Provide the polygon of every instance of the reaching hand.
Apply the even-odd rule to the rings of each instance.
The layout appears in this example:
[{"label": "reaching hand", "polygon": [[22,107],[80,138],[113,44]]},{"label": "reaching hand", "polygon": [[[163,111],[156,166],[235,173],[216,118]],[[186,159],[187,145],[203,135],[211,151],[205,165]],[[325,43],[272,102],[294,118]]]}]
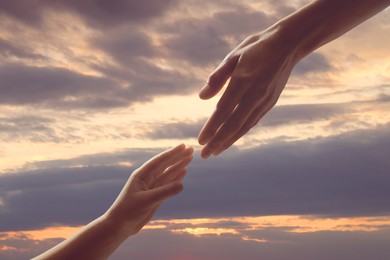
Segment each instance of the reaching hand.
[{"label": "reaching hand", "polygon": [[178,194],[183,188],[181,181],[186,173],[186,168],[192,159],[193,149],[182,144],[160,154],[154,157],[136,170],[132,174],[114,203],[105,214],[91,222],[78,232],[54,247],[33,259],[39,260],[96,259],[107,259],[115,250],[118,246],[130,236],[138,232],[150,219],[161,203],[166,199]]},{"label": "reaching hand", "polygon": [[107,213],[110,219],[118,223],[122,223],[122,230],[129,235],[137,233],[150,219],[161,203],[165,200],[181,192],[183,187],[181,181],[186,173],[186,167],[192,161],[193,148],[187,148],[182,144],[157,155],[145,163],[140,168],[133,172],[120,194]]},{"label": "reaching hand", "polygon": [[337,38],[372,16],[389,6],[389,0],[345,0],[341,1],[333,0],[315,0],[275,24],[268,29],[258,34],[249,37],[228,54],[222,62],[210,76],[206,85],[201,91],[199,95],[201,99],[209,99],[218,93],[230,77],[230,82],[218,103],[216,109],[199,134],[199,143],[206,146],[201,151],[202,157],[207,158],[212,154],[217,155],[228,148],[253,127],[276,103],[287,82],[293,67],[304,57],[323,45]]},{"label": "reaching hand", "polygon": [[206,85],[201,91],[199,95],[201,99],[208,99],[216,95],[222,88],[230,77],[230,82],[218,103],[215,111],[204,126],[199,135],[199,144],[205,145],[201,152],[202,157],[207,158],[212,154],[217,155],[229,147],[256,125],[259,121],[276,103],[282,91],[297,60],[291,46],[278,38],[277,30],[272,28],[256,35],[249,37],[228,54],[222,62],[210,76]]}]

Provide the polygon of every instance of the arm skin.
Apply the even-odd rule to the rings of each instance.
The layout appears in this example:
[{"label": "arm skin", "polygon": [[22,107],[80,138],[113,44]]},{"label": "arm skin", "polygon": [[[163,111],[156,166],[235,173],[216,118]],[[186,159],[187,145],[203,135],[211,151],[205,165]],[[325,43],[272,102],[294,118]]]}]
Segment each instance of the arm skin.
[{"label": "arm skin", "polygon": [[62,242],[53,248],[37,257],[33,260],[49,260],[89,259],[87,260],[103,259],[107,259],[124,240],[140,231],[145,224],[149,221],[161,203],[165,200],[181,192],[183,187],[181,181],[186,173],[186,168],[192,159],[193,149],[184,147],[186,145],[179,145],[154,157],[143,165],[133,173],[125,185],[123,189],[113,204],[104,215],[95,220],[86,226],[76,234]]},{"label": "arm skin", "polygon": [[259,121],[276,103],[287,82],[293,68],[300,60],[321,46],[337,38],[389,6],[390,0],[315,0],[294,13],[283,19],[264,31],[250,36],[229,53],[218,67],[209,77],[207,83],[200,92],[199,96],[203,99],[208,99],[216,95],[222,88],[229,78],[230,80],[226,89],[218,103],[216,109],[204,126],[199,135],[198,140],[201,145],[205,145],[201,152],[202,158],[207,158],[211,155],[217,155],[227,149],[259,122]]}]

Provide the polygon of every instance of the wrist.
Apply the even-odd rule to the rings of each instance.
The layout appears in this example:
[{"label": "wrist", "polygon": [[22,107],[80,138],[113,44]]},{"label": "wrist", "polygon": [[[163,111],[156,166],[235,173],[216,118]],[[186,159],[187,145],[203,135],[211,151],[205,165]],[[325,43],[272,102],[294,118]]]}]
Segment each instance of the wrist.
[{"label": "wrist", "polygon": [[135,227],[128,222],[130,221],[126,221],[121,218],[117,217],[116,215],[109,211],[108,211],[98,219],[111,229],[113,235],[122,239],[126,239],[130,236],[135,234],[139,231],[136,231]]},{"label": "wrist", "polygon": [[339,17],[340,8],[336,8],[337,1],[314,1],[276,23],[280,28],[280,34],[284,41],[295,47],[294,48],[298,61],[302,59],[333,38],[335,33],[337,33],[338,23],[336,17]]},{"label": "wrist", "polygon": [[296,17],[287,17],[276,24],[279,28],[279,35],[280,41],[284,43],[294,55],[294,59],[298,62],[316,49],[318,48],[318,37],[316,37],[316,31],[319,31],[319,26],[318,28],[314,28],[309,25],[298,23],[294,18]]},{"label": "wrist", "polygon": [[300,60],[323,45],[337,38],[372,16],[384,9],[389,5],[389,0],[346,0],[342,1],[336,0],[315,0],[307,5],[281,20],[275,25],[279,27],[280,33],[285,41],[290,45],[295,46],[297,58]]},{"label": "wrist", "polygon": [[275,59],[280,59],[284,61],[288,61],[294,64],[298,63],[301,58],[300,55],[301,48],[300,41],[296,40],[294,35],[292,35],[290,30],[283,20],[278,22],[264,31],[260,33],[253,36],[257,37],[259,41],[266,41],[268,46],[273,50],[277,50],[277,58],[275,55]]}]

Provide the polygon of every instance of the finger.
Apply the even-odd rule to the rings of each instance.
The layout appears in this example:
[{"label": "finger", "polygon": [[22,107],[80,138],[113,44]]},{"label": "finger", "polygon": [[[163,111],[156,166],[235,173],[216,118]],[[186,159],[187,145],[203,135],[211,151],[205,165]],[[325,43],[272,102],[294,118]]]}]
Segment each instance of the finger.
[{"label": "finger", "polygon": [[168,184],[169,183],[181,181],[182,178],[179,178],[179,176],[184,176],[187,172],[187,168],[180,168],[182,169],[178,169],[174,172],[171,172],[171,174],[164,176],[164,178],[159,179],[156,185],[156,187]]},{"label": "finger", "polygon": [[213,154],[216,155],[220,154],[223,151],[227,149],[250,130],[254,126],[275,106],[280,96],[281,90],[277,91],[269,91],[272,90],[278,90],[277,86],[280,85],[284,87],[288,79],[289,74],[284,74],[280,75],[280,71],[275,77],[273,81],[269,85],[268,90],[263,97],[259,97],[258,106],[252,113],[243,125],[230,139],[231,140],[226,140],[224,144],[221,144],[219,148],[215,149]]},{"label": "finger", "polygon": [[159,167],[169,159],[176,156],[185,150],[185,145],[183,144],[179,144],[181,145],[178,145],[155,156],[145,163],[142,167],[146,171],[150,171],[154,169],[155,168]]},{"label": "finger", "polygon": [[238,132],[237,132],[228,140],[218,148],[217,148],[213,154],[213,155],[217,156],[218,155],[222,152],[226,150],[256,125],[258,124],[258,123],[264,116],[266,114],[272,109],[276,102],[272,101],[269,101],[267,106],[265,107],[260,106],[252,112],[251,116],[250,116]]},{"label": "finger", "polygon": [[179,153],[175,154],[168,158],[166,158],[166,160],[161,162],[159,166],[156,167],[158,168],[160,173],[161,173],[167,169],[167,168],[172,166],[181,161],[182,160],[186,159],[188,157],[192,156],[194,149],[191,147],[187,147],[185,150]]},{"label": "finger", "polygon": [[142,179],[147,183],[148,183],[159,174],[163,172],[167,167],[176,163],[187,156],[193,153],[193,149],[191,148],[185,149],[185,145],[181,144],[171,149],[161,153],[155,156],[140,167],[137,171],[136,176]]},{"label": "finger", "polygon": [[172,182],[174,183],[169,183],[165,185],[156,188],[145,192],[145,205],[156,205],[163,202],[165,200],[176,195],[182,191],[183,187],[182,183],[178,182]]},{"label": "finger", "polygon": [[237,107],[234,111],[230,117],[221,127],[215,135],[206,145],[201,152],[201,156],[204,158],[208,158],[212,153],[216,151],[216,149],[232,137],[238,131],[239,131],[244,124],[256,108],[259,101],[258,97],[251,93],[247,93],[246,97],[242,101]]},{"label": "finger", "polygon": [[222,88],[226,82],[230,77],[234,69],[239,58],[238,54],[233,56],[228,55],[221,63],[213,73],[211,73],[206,84],[201,90],[198,96],[202,99],[209,99],[217,94]]},{"label": "finger", "polygon": [[187,161],[190,157],[192,161],[192,158],[194,150],[192,147],[187,147],[186,150],[179,155],[170,159],[169,161],[162,166],[161,167],[159,172],[154,174],[157,176],[159,176],[163,174],[170,168],[176,165],[178,165],[183,161]]},{"label": "finger", "polygon": [[180,174],[184,171],[185,173],[187,170],[187,168],[185,167],[179,167],[181,168],[172,169],[171,171],[164,173],[164,175],[159,178],[158,179],[158,185],[164,185],[176,179],[176,176]]},{"label": "finger", "polygon": [[192,153],[189,157],[185,158],[181,161],[165,170],[163,173],[158,176],[154,180],[150,185],[150,187],[157,187],[165,184],[172,180],[178,172],[188,166],[188,164],[193,160]]},{"label": "finger", "polygon": [[[192,159],[192,156],[194,151],[192,147],[188,147],[180,156],[180,157],[173,158],[157,172],[154,173],[154,176],[157,177],[153,179],[158,180],[161,175],[162,175],[172,167],[175,165],[183,165],[184,168]],[[156,187],[152,184],[150,184],[150,187]],[[174,172],[172,172],[168,174],[174,174]]]},{"label": "finger", "polygon": [[238,132],[235,133],[233,137],[232,137],[223,144],[218,148],[217,148],[213,154],[213,155],[217,156],[218,155],[229,148],[231,146],[238,140],[253,128],[266,113],[258,114],[263,109],[259,109],[259,110],[253,112],[253,113],[249,119],[245,123]]},{"label": "finger", "polygon": [[190,157],[186,159],[169,168],[162,174],[158,177],[156,184],[161,185],[162,185],[166,184],[174,179],[177,174],[187,167],[190,162],[192,161],[192,157]]},{"label": "finger", "polygon": [[[268,91],[274,89],[269,87],[264,90],[265,91],[260,92],[255,89],[247,92],[228,120],[223,124],[214,136],[201,151],[201,156],[204,158],[208,158],[212,154],[216,153],[219,148],[230,139],[236,135],[253,114],[255,115],[261,113],[259,110],[261,111],[266,108],[266,111],[276,103],[277,97],[275,99],[275,93]],[[249,128],[246,132],[251,128],[250,124],[244,127]],[[255,112],[256,108],[259,111]]]},{"label": "finger", "polygon": [[187,174],[187,170],[186,168],[176,174],[175,178],[171,181],[176,182],[181,182],[186,175]]},{"label": "finger", "polygon": [[229,118],[236,107],[245,94],[252,84],[247,78],[233,76],[230,81],[226,90],[219,101],[216,109],[210,118],[206,123],[200,132],[198,139],[199,144],[204,145],[214,136],[217,131],[225,121]]}]

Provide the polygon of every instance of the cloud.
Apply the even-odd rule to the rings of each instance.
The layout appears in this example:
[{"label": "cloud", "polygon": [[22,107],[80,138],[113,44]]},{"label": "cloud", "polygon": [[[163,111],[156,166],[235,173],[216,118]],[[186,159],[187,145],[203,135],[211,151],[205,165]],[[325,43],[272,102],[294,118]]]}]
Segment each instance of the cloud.
[{"label": "cloud", "polygon": [[[94,76],[82,74],[64,68],[46,67],[36,67],[13,63],[0,66],[0,80],[2,83],[0,87],[1,94],[0,101],[3,104],[26,106],[24,105],[31,105],[54,109],[107,109],[130,106],[136,102],[152,100],[156,96],[160,95],[179,94],[185,94],[191,91],[195,85],[190,79],[179,73],[164,70],[151,65],[146,64],[140,65],[136,71],[125,76],[129,80],[126,82],[121,82],[104,77]],[[139,72],[143,69],[143,73]],[[134,78],[130,77],[134,74]],[[125,75],[125,70],[122,75]]]},{"label": "cloud", "polygon": [[[52,107],[63,108],[65,107],[70,108],[85,107],[83,108],[108,107],[122,105],[125,101],[120,99],[120,94],[114,93],[122,91],[116,83],[104,78],[80,74],[76,72],[61,68],[45,67],[33,67],[15,63],[13,64],[7,64],[0,66],[0,80],[2,83],[0,87],[1,94],[0,101],[4,104],[13,104],[26,105],[35,104]],[[117,97],[115,98],[108,98],[111,96]]]},{"label": "cloud", "polygon": [[195,161],[186,180],[184,192],[177,202],[162,208],[162,216],[166,214],[170,217],[177,217],[246,215],[301,214],[345,215],[361,215],[388,214],[388,209],[385,205],[389,203],[389,164],[385,156],[389,151],[390,146],[388,136],[389,125],[385,125],[374,131],[367,130],[346,133],[336,137],[320,138],[290,143],[280,142],[238,152],[232,149],[224,156],[214,159],[206,165],[201,162]]},{"label": "cloud", "polygon": [[93,166],[93,167],[118,165],[119,163],[124,162],[129,163],[135,165],[141,165],[145,161],[152,157],[156,154],[162,152],[162,149],[154,148],[133,148],[131,149],[127,149],[113,153],[104,153],[88,155],[85,155],[71,159],[40,161],[26,164],[24,168],[29,169],[48,169],[67,168],[71,168],[81,166]]},{"label": "cloud", "polygon": [[309,104],[287,105],[277,106],[268,112],[265,117],[261,120],[259,124],[266,127],[274,127],[282,125],[294,124],[301,123],[307,123],[312,122],[318,120],[328,119],[334,116],[347,113],[352,111],[351,107],[346,104],[340,103],[342,104]]},{"label": "cloud", "polygon": [[378,98],[378,101],[383,103],[387,103],[390,102],[390,95],[384,94],[380,94]]},{"label": "cloud", "polygon": [[[388,214],[389,192],[389,177],[388,170],[390,166],[385,154],[389,153],[390,145],[388,135],[390,125],[385,125],[373,131],[366,130],[346,133],[338,136],[288,143],[271,144],[260,147],[239,152],[232,150],[222,157],[214,159],[206,166],[201,162],[195,161],[191,168],[192,173],[188,176],[183,194],[177,202],[164,208],[162,214],[166,213],[172,218],[174,214],[178,217],[240,215],[307,214],[342,215],[359,215]],[[176,208],[182,211],[172,214]]]},{"label": "cloud", "polygon": [[[243,240],[241,237],[233,235],[211,235],[198,238],[183,234],[179,235],[170,233],[164,230],[153,230],[143,231],[139,234],[129,239],[110,257],[114,260],[130,258],[155,260],[160,259],[179,259],[200,260],[225,259],[229,260],[242,259],[252,260],[263,259],[271,259],[280,260],[289,259],[293,260],[304,259],[311,259],[326,260],[330,258],[339,260],[350,259],[364,260],[367,259],[385,259],[389,257],[390,253],[386,244],[389,230],[385,230],[376,232],[359,233],[351,232],[323,232],[296,234],[289,233],[281,230],[271,228],[263,231],[255,230],[248,232],[249,238],[254,240]],[[254,239],[263,239],[264,237],[273,239],[271,243],[257,243]],[[154,245],[152,250],[150,250],[150,245]]]},{"label": "cloud", "polygon": [[94,37],[89,40],[91,45],[97,48],[102,50],[112,57],[121,65],[128,66],[134,66],[133,70],[136,69],[137,62],[139,62],[139,58],[150,58],[157,54],[157,50],[151,45],[152,39],[146,34],[141,32],[135,28],[122,28],[105,32],[98,36]]},{"label": "cloud", "polygon": [[177,32],[177,36],[172,37],[163,44],[169,49],[173,58],[180,58],[196,65],[206,65],[212,62],[215,62],[222,59],[229,51],[230,47],[227,41],[218,36],[216,30],[210,26],[205,27],[202,25],[197,25],[196,22],[190,21],[185,22],[183,20],[180,24],[184,27],[182,32]]},{"label": "cloud", "polygon": [[25,141],[26,139],[33,142],[49,142],[53,141],[55,142],[64,141],[63,139],[56,135],[55,130],[51,126],[52,123],[55,123],[55,120],[51,118],[35,116],[31,116],[27,115],[27,116],[12,117],[0,118],[0,138],[4,141],[11,141],[13,142],[22,140]]},{"label": "cloud", "polygon": [[[1,176],[8,182],[2,184],[1,196],[4,205],[0,209],[0,218],[2,223],[7,223],[7,227],[1,227],[6,230],[26,230],[56,225],[59,223],[74,223],[80,225],[85,224],[101,214],[107,209],[121,189],[125,182],[129,174],[128,168],[122,167],[84,167],[81,172],[79,168],[69,169],[43,170],[39,172],[30,172],[26,175],[15,174],[13,178],[9,176]],[[80,205],[88,205],[88,207],[80,207]],[[97,191],[103,195],[98,195]]]},{"label": "cloud", "polygon": [[6,58],[13,57],[21,58],[34,59],[42,59],[45,57],[30,50],[25,48],[24,46],[23,48],[13,45],[15,44],[4,39],[0,38],[0,56],[2,56]]},{"label": "cloud", "polygon": [[[0,67],[0,79],[3,83],[0,89],[3,94],[0,100],[3,104],[18,106],[37,106],[55,109],[106,109],[131,106],[136,102],[147,102],[160,95],[183,95],[191,93],[200,81],[192,71],[184,72],[162,67],[154,62],[161,58],[159,47],[154,45],[151,36],[154,32],[145,24],[170,9],[175,7],[175,1],[146,0],[141,3],[125,1],[51,1],[42,0],[26,3],[27,10],[23,10],[25,6],[1,1],[3,19],[8,21],[10,16],[22,21],[31,28],[21,25],[15,30],[6,27],[3,31],[10,33],[12,41],[0,38],[0,56],[5,57]],[[64,28],[67,37],[78,40],[79,45],[70,43],[58,36],[58,28],[70,18],[73,12],[79,14],[93,29],[80,25],[80,30]],[[51,10],[60,13],[58,20],[49,15],[44,15]],[[44,43],[36,38],[38,30],[40,35],[47,36]],[[32,42],[27,46],[22,46],[25,41]],[[33,67],[30,60],[34,60]],[[89,48],[88,52],[82,49]],[[73,35],[77,31],[77,36]]]},{"label": "cloud", "polygon": [[148,0],[140,2],[128,1],[122,0],[106,1],[86,0],[82,1],[52,0],[43,0],[33,1],[23,0],[18,2],[10,1],[0,1],[0,7],[1,13],[6,14],[28,25],[37,26],[41,26],[44,20],[45,11],[50,10],[71,12],[78,15],[89,25],[93,27],[98,27],[102,28],[116,26],[124,23],[133,22],[141,23],[150,18],[158,16],[162,14],[173,5],[177,2],[173,0]]},{"label": "cloud", "polygon": [[[338,260],[352,259],[356,260],[377,259],[387,259],[390,255],[387,241],[390,231],[387,227],[378,231],[366,232],[337,232],[331,231],[299,233],[292,233],[282,227],[273,227],[261,230],[257,229],[245,232],[246,239],[242,239],[241,235],[222,234],[218,235],[205,235],[198,237],[183,233],[172,233],[169,229],[143,230],[138,234],[127,239],[114,253],[110,258],[114,260],[133,259],[167,260],[174,259],[203,260],[223,259],[232,260],[240,259],[255,260],[260,258],[280,260],[289,259],[293,260],[308,259],[326,260],[330,258]],[[61,240],[57,239],[35,240],[22,234],[14,237],[5,236],[0,239],[0,246],[10,246],[17,247],[13,250],[0,251],[0,257],[6,259],[29,259],[43,252]],[[266,243],[256,241],[264,238],[268,239]],[[150,250],[150,245],[153,245],[153,250]]]},{"label": "cloud", "polygon": [[174,71],[170,69],[164,69],[157,66],[148,61],[134,59],[127,61],[135,64],[131,67],[121,67],[99,66],[94,67],[108,77],[116,79],[126,85],[127,87],[122,89],[122,91],[118,93],[118,98],[128,100],[121,106],[131,104],[134,102],[147,102],[158,96],[169,95],[183,95],[191,93],[200,86],[200,80],[195,75],[185,74],[179,71]]},{"label": "cloud", "polygon": [[56,239],[36,240],[27,235],[21,234],[15,234],[11,235],[3,233],[2,235],[0,232],[0,258],[10,260],[30,259],[36,256],[54,246],[60,242],[60,239]]},{"label": "cloud", "polygon": [[97,1],[93,0],[77,1],[58,0],[54,2],[59,6],[62,6],[79,14],[86,22],[88,24],[93,27],[108,27],[130,22],[135,22],[140,24],[144,23],[147,19],[158,17],[175,5],[177,1],[173,0],[157,0],[135,1],[118,0],[110,1]]},{"label": "cloud", "polygon": [[[359,111],[382,110],[381,106],[385,106],[389,99],[388,95],[382,93],[369,100],[335,103],[302,104],[286,105],[279,105],[271,109],[262,119],[259,123],[259,128],[273,128],[282,126],[302,124],[312,124],[322,120],[330,120],[329,128],[331,128],[333,120],[344,120],[338,123],[345,122],[347,116],[352,116],[354,121],[358,121],[359,119],[357,115]],[[208,118],[202,118],[196,121],[176,121],[165,123],[160,123],[156,122],[151,130],[146,131],[141,135],[144,137],[154,139],[179,139],[196,138]]]},{"label": "cloud", "polygon": [[293,71],[292,74],[296,76],[300,76],[304,75],[308,73],[314,73],[329,72],[333,70],[334,68],[333,66],[327,58],[322,54],[318,52],[314,52],[312,53],[306,57],[295,66]]},{"label": "cloud", "polygon": [[33,25],[39,25],[43,20],[42,12],[42,8],[41,4],[45,1],[33,1],[25,0],[17,1],[12,1],[0,0],[0,14],[5,14],[23,22],[23,23]]},{"label": "cloud", "polygon": [[[270,110],[262,119],[259,123],[259,127],[267,127],[272,128],[286,125],[295,124],[311,123],[322,120],[330,120],[335,117],[356,112],[356,106],[362,102],[347,102],[334,104],[329,103],[319,104],[306,104],[284,105],[277,106]],[[202,118],[195,121],[175,121],[167,123],[154,123],[154,127],[150,130],[146,131],[141,136],[152,139],[178,139],[197,138],[198,135],[201,129],[207,120],[207,118]],[[383,95],[370,102],[364,102],[367,103],[378,104],[382,102],[382,100],[386,101],[386,96]]]},{"label": "cloud", "polygon": [[153,129],[143,134],[143,136],[152,139],[179,139],[196,138],[205,122],[205,118],[197,121],[181,122],[177,122],[162,124],[159,126],[154,126]]},{"label": "cloud", "polygon": [[[388,215],[390,175],[387,173],[390,166],[386,156],[389,152],[390,145],[388,136],[390,125],[384,125],[374,130],[368,130],[345,133],[339,136],[288,143],[283,141],[243,151],[232,149],[224,156],[206,161],[196,158],[185,181],[185,189],[181,195],[163,205],[157,214],[157,218],[176,218],[289,214],[314,214],[334,216]],[[55,161],[46,165],[51,168],[0,176],[0,197],[4,204],[0,209],[0,218],[3,230],[36,229],[56,224],[69,225],[81,225],[103,213],[114,199],[127,179],[132,168],[116,166],[128,152],[128,162],[138,165],[155,151],[145,150],[124,151],[117,159],[114,154],[104,156],[99,155],[75,159],[74,164],[68,163],[68,168],[61,168],[67,163]],[[88,166],[87,161],[94,161],[98,164]],[[104,162],[98,161],[103,157],[107,157]],[[24,216],[29,216],[28,222]]]},{"label": "cloud", "polygon": [[198,66],[206,65],[220,61],[227,55],[234,46],[230,43],[232,39],[237,44],[250,34],[256,33],[266,28],[277,20],[273,17],[268,15],[260,11],[256,11],[248,9],[243,6],[235,6],[234,10],[223,11],[217,12],[208,17],[199,19],[193,18],[189,19],[187,18],[162,25],[160,29],[169,35],[163,45],[169,52],[174,59],[180,58]]}]

